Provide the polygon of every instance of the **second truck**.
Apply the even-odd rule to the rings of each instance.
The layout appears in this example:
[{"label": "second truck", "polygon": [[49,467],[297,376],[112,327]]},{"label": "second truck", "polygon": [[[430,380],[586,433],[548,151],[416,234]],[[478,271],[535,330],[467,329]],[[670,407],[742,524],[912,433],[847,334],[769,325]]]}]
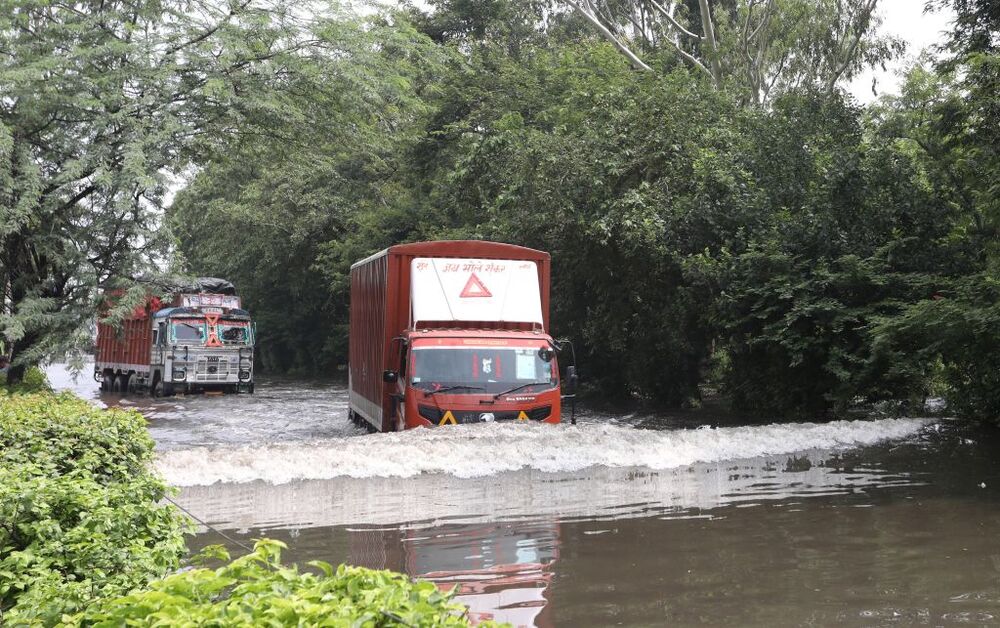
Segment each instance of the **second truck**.
[{"label": "second truck", "polygon": [[[101,321],[98,325],[94,376],[103,391],[116,392],[150,391],[154,396],[169,396],[175,393],[200,392],[254,392],[254,363],[255,326],[230,281],[213,278],[200,278],[166,287],[169,297],[165,300],[151,293],[123,322],[120,329]],[[108,307],[115,295],[110,295]]]},{"label": "second truck", "polygon": [[[560,347],[549,334],[550,257],[547,253],[514,245],[481,241],[441,241],[395,245],[351,266],[349,355],[349,412],[353,421],[377,431],[501,421],[558,423],[561,418],[562,394],[557,354]],[[566,368],[568,388],[575,386],[575,364]]]}]

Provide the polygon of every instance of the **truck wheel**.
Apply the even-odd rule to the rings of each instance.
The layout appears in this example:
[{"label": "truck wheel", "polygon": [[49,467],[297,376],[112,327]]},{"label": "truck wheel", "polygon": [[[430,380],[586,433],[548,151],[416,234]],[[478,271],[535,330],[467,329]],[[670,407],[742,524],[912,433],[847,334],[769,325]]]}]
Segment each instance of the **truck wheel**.
[{"label": "truck wheel", "polygon": [[152,391],[153,397],[160,397],[173,396],[174,392],[173,384],[164,382],[157,376],[155,376]]},{"label": "truck wheel", "polygon": [[123,379],[125,376],[120,374],[112,376],[112,392],[119,393],[123,392]]},{"label": "truck wheel", "polygon": [[113,387],[113,383],[112,379],[108,374],[104,374],[102,380],[100,388],[102,392],[111,392]]},{"label": "truck wheel", "polygon": [[137,380],[138,378],[136,374],[132,373],[125,376],[123,390],[129,394],[135,394],[137,391]]}]

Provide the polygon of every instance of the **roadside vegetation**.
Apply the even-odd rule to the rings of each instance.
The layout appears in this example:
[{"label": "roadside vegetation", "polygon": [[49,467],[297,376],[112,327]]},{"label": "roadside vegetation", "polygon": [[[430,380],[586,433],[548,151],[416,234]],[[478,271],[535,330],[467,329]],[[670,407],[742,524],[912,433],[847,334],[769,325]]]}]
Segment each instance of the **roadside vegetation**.
[{"label": "roadside vegetation", "polygon": [[[997,310],[1000,50],[996,4],[985,0],[933,0],[957,13],[946,48],[908,70],[900,95],[863,107],[844,94],[846,80],[904,52],[900,40],[880,33],[877,0],[592,0],[440,0],[359,16],[330,5],[307,17],[282,0],[222,5],[134,1],[85,6],[80,12],[13,0],[0,9],[0,83],[11,96],[0,102],[0,331],[13,349],[12,379],[46,356],[86,345],[97,291],[168,261],[176,269],[232,278],[260,324],[259,366],[275,372],[333,373],[346,362],[349,264],[393,243],[436,238],[487,238],[536,247],[553,253],[553,331],[574,340],[587,385],[604,396],[643,398],[662,405],[696,404],[708,383],[743,413],[811,418],[876,401],[914,409],[929,395],[945,394],[953,411],[978,419],[1000,419]],[[163,211],[170,173],[183,173],[185,186]]]},{"label": "roadside vegetation", "polygon": [[172,490],[151,471],[153,444],[142,416],[136,411],[98,409],[76,397],[45,392],[13,394],[0,389],[0,626],[163,626],[186,625],[248,626],[270,625],[381,626],[468,626],[464,608],[430,582],[412,582],[402,574],[314,562],[308,572],[280,563],[281,542],[258,540],[253,552],[232,560],[223,548],[213,548],[200,555],[201,560],[223,561],[219,568],[182,568],[187,551],[183,535],[193,530],[192,522],[163,498]]}]

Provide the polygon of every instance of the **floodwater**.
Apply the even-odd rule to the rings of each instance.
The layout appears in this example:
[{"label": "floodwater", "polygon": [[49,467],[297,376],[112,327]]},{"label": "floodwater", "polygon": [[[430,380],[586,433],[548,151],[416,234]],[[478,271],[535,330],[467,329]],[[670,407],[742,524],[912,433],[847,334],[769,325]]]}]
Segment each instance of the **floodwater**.
[{"label": "floodwater", "polygon": [[[693,625],[777,626],[1000,625],[1000,432],[941,419],[887,419],[809,424],[743,424],[701,413],[657,416],[582,410],[578,426],[484,424],[369,436],[348,422],[343,384],[273,379],[259,381],[255,395],[157,400],[99,395],[90,380],[71,381],[61,369],[52,368],[50,380],[102,404],[136,407],[148,417],[158,451],[157,469],[181,490],[178,503],[240,544],[265,536],[286,541],[288,561],[323,560],[398,570],[457,590],[474,619],[491,618],[526,626]],[[239,545],[204,527],[192,547],[221,542],[240,554]]]}]

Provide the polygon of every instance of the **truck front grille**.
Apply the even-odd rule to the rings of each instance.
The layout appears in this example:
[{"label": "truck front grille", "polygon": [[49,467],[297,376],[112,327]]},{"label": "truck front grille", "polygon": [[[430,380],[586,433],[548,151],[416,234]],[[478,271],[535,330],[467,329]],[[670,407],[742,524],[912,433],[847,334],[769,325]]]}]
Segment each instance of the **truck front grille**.
[{"label": "truck front grille", "polygon": [[[517,421],[521,411],[500,411],[496,412],[490,411],[487,407],[480,411],[454,411],[452,414],[458,424],[483,422],[482,415],[488,412],[494,415],[494,421]],[[419,415],[437,425],[443,417],[445,410],[425,405],[418,405]],[[551,413],[551,406],[542,406],[525,411],[530,420],[539,421],[547,419]]]},{"label": "truck front grille", "polygon": [[212,382],[217,381],[226,381],[231,373],[236,374],[236,364],[231,370],[229,361],[223,359],[211,360],[208,356],[203,356],[198,358],[196,363],[195,376],[196,381]]}]

